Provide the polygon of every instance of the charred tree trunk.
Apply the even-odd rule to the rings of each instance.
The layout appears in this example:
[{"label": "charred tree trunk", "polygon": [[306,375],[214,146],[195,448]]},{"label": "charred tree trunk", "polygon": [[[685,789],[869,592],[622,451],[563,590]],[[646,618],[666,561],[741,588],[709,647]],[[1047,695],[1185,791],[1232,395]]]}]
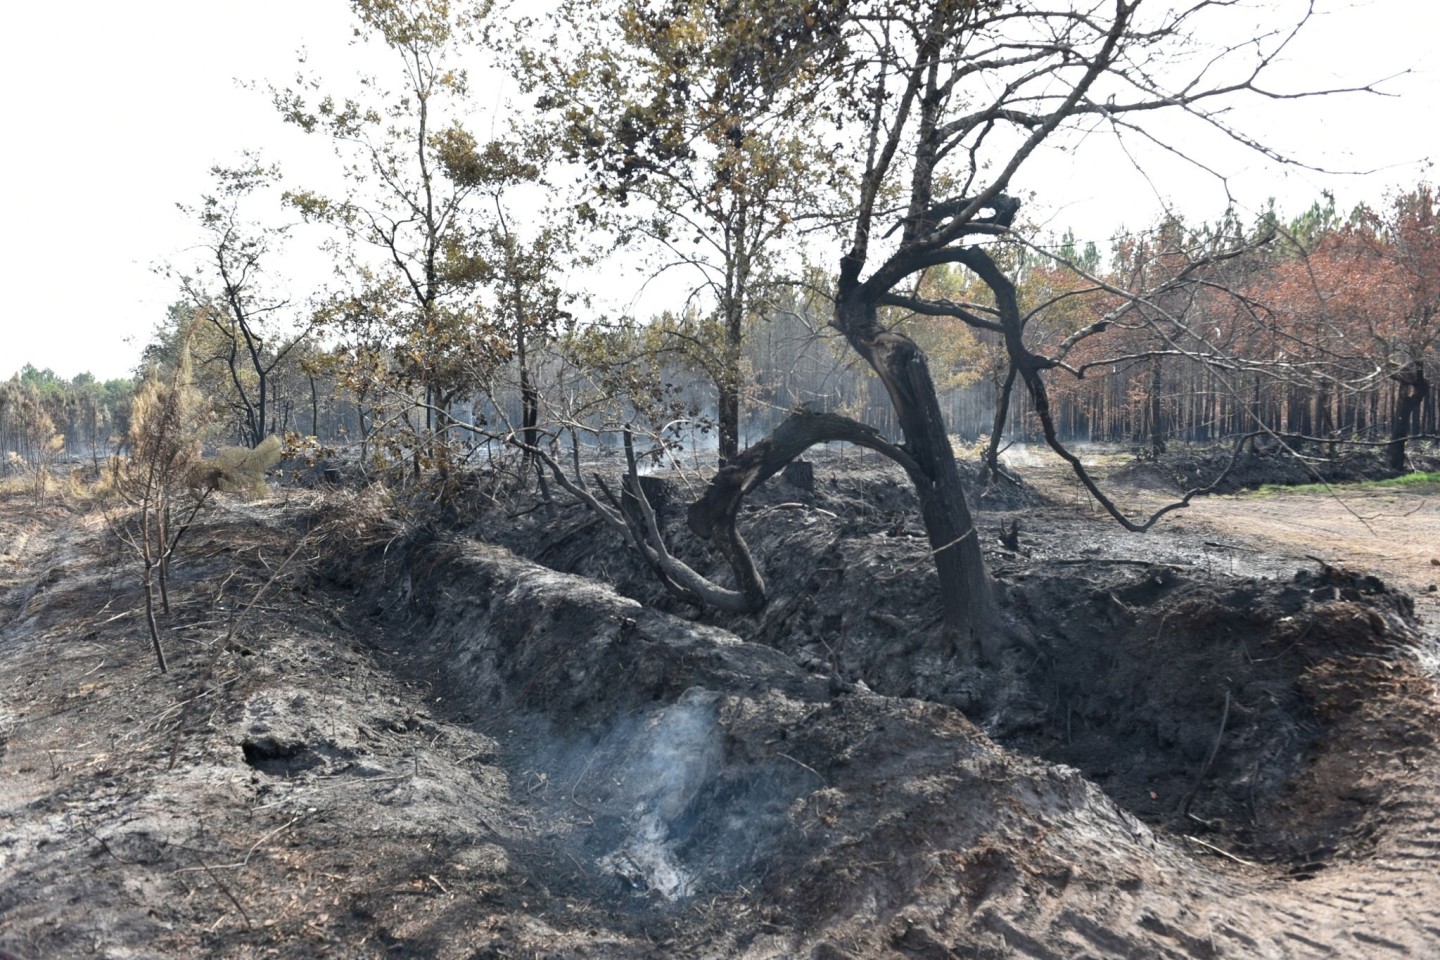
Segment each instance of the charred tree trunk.
[{"label": "charred tree trunk", "polygon": [[357,396],[355,403],[358,431],[360,435],[360,461],[363,466],[368,466],[369,454],[369,426],[366,419],[366,410],[361,396]]},{"label": "charred tree trunk", "polygon": [[256,370],[258,381],[256,399],[256,412],[253,431],[248,440],[248,445],[253,448],[258,447],[266,435],[267,417],[269,413],[268,381],[267,372],[258,366]]},{"label": "charred tree trunk", "polygon": [[1332,409],[1333,403],[1332,385],[1326,381],[1322,381],[1318,393],[1316,419],[1316,435],[1328,438],[1328,442],[1324,446],[1325,454],[1333,459],[1337,453],[1336,428]]},{"label": "charred tree trunk", "polygon": [[1411,427],[1416,414],[1420,409],[1430,391],[1430,387],[1425,375],[1423,362],[1419,360],[1408,363],[1390,377],[1399,384],[1399,393],[1394,408],[1390,442],[1387,446],[1387,466],[1398,474],[1406,469],[1406,441],[1412,432]]},{"label": "charred tree trunk", "polygon": [[156,525],[156,549],[154,557],[155,565],[158,572],[158,580],[162,611],[168,617],[171,612],[168,594],[169,564],[169,551],[165,548],[170,538],[170,526],[172,518],[172,509],[167,496],[164,503],[155,509]]},{"label": "charred tree trunk", "polygon": [[1157,458],[1166,450],[1162,388],[1163,390],[1163,371],[1159,356],[1153,356],[1150,361],[1150,381],[1149,385],[1148,436],[1152,457]]},{"label": "charred tree trunk", "polygon": [[739,449],[739,393],[730,380],[728,371],[718,385],[717,413],[718,425],[718,454],[722,465],[735,457]]},{"label": "charred tree trunk", "polygon": [[[519,369],[519,377],[522,408],[521,414],[521,430],[524,443],[523,464],[520,472],[522,477],[527,476],[538,464],[532,452],[539,445],[539,389],[535,382],[528,361],[528,349],[527,338],[522,327],[516,339],[517,352],[516,359]],[[540,479],[543,485],[543,474]]]},{"label": "charred tree trunk", "polygon": [[990,438],[983,459],[992,478],[1002,476],[998,460],[1002,439],[1006,426],[1010,401],[1017,373],[1014,363],[1008,366],[1007,375],[997,394],[995,415]]},{"label": "charred tree trunk", "polygon": [[724,306],[724,330],[719,375],[716,379],[717,394],[718,454],[722,464],[736,456],[740,448],[739,428],[741,400],[742,362],[744,354],[744,321],[745,307],[742,284],[748,282],[748,265],[738,263],[732,272]]},{"label": "charred tree trunk", "polygon": [[310,388],[312,420],[311,427],[311,435],[318,440],[320,436],[320,430],[318,424],[318,393],[315,378],[313,373],[307,373]]},{"label": "charred tree trunk", "polygon": [[1242,419],[1235,432],[1250,435],[1247,443],[1249,452],[1253,454],[1257,449],[1256,442],[1260,434],[1260,430],[1268,422],[1263,419],[1261,396],[1261,385],[1258,377],[1254,383],[1248,421]]},{"label": "charred tree trunk", "polygon": [[153,468],[150,475],[150,486],[145,492],[141,510],[140,530],[138,539],[143,567],[142,584],[144,594],[146,621],[158,667],[162,674],[169,672],[160,638],[155,609],[155,584],[157,561],[152,540],[152,512],[154,508],[150,498],[154,495],[154,473]]},{"label": "charred tree trunk", "polygon": [[1000,617],[992,586],[985,569],[979,538],[960,480],[958,469],[924,352],[906,336],[884,329],[878,321],[876,304],[854,297],[838,301],[835,324],[875,371],[889,394],[904,440],[903,450],[915,463],[914,481],[928,538],[936,564],[946,625],[959,643],[975,646],[987,657],[997,652],[1001,634]]}]

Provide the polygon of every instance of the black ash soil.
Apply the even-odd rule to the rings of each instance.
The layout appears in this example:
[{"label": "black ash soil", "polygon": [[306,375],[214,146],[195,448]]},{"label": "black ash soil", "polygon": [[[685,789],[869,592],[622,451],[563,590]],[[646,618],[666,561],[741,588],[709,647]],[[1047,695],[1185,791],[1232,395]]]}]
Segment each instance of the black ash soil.
[{"label": "black ash soil", "polygon": [[[94,519],[8,500],[0,511],[0,945],[24,956],[203,957],[1075,957],[1429,956],[1440,943],[1436,719],[1433,648],[1405,595],[1330,552],[1325,563],[1188,518],[1137,538],[1094,516],[1050,474],[1023,486],[971,484],[1015,643],[1001,663],[981,665],[950,649],[939,630],[933,575],[904,477],[873,460],[817,457],[813,485],[773,480],[753,498],[743,527],[771,585],[772,605],[758,617],[718,617],[675,602],[582,510],[476,495],[464,523],[399,524],[397,504],[377,492],[292,493],[260,505],[230,505],[196,536],[169,631],[173,672],[156,675],[135,610],[135,580]],[[693,566],[722,577],[723,567],[682,531],[687,478],[664,474],[653,482],[672,541]],[[230,636],[227,623],[267,582],[272,585]],[[1002,548],[998,530],[1019,519],[1019,550]],[[301,536],[311,547],[283,562]]]}]

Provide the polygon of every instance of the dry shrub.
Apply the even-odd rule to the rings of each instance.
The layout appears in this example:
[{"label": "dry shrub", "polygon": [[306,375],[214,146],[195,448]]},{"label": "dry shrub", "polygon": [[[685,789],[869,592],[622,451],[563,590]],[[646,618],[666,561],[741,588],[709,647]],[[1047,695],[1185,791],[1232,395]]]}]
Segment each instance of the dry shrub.
[{"label": "dry shrub", "polygon": [[156,615],[156,590],[162,612],[169,614],[168,570],[184,536],[217,492],[264,493],[264,473],[278,462],[282,451],[279,440],[271,436],[255,448],[229,447],[208,460],[204,455],[204,436],[210,424],[201,393],[193,386],[187,335],[174,371],[163,381],[154,371],[135,396],[127,442],[129,457],[111,456],[101,482],[107,498],[107,518],[114,533],[138,556],[149,631],[160,671],[167,671]]}]

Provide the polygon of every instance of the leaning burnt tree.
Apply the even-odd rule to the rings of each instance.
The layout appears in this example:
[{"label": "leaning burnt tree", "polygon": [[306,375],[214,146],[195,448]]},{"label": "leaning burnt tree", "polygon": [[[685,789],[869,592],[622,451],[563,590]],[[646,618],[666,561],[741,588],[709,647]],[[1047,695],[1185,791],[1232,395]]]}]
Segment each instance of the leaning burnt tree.
[{"label": "leaning burnt tree", "polygon": [[[811,445],[838,439],[861,443],[899,462],[914,483],[938,573],[946,624],[958,647],[992,657],[1001,647],[1004,630],[926,357],[917,344],[894,325],[901,311],[947,318],[1001,335],[1012,365],[1045,423],[1047,438],[1107,508],[1133,530],[1150,526],[1125,520],[1058,440],[1048,415],[1044,375],[1063,361],[1029,350],[1013,285],[986,246],[1011,233],[1020,204],[1011,191],[1017,175],[1043,144],[1083,125],[1154,138],[1137,120],[1167,110],[1262,150],[1212,112],[1245,92],[1270,97],[1257,80],[1295,33],[1295,25],[1228,48],[1197,43],[1211,13],[1222,15],[1231,4],[1215,0],[1157,7],[1141,0],[1119,0],[1082,6],[972,0],[932,4],[885,0],[834,3],[797,1],[761,3],[767,16],[803,13],[807,22],[833,20],[820,34],[829,82],[815,102],[815,131],[838,130],[835,182],[854,185],[838,225],[849,238],[834,281],[833,326],[881,378],[896,412],[903,442],[889,443],[875,429],[833,414],[797,412],[766,439],[726,462],[688,513],[689,526],[726,556],[736,574],[736,588],[697,582],[667,554],[641,496],[638,511],[612,495],[609,506],[592,499],[681,593],[736,610],[756,610],[765,603],[765,588],[735,522],[745,495]],[[968,267],[993,293],[993,305],[962,304],[919,296],[925,271],[950,263]],[[1098,335],[1103,323],[1076,335]]]}]

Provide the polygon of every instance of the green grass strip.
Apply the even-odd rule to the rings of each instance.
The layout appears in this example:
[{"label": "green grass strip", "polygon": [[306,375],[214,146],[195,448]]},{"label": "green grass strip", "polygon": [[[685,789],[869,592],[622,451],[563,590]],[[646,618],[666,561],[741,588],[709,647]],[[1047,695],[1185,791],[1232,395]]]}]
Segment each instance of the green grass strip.
[{"label": "green grass strip", "polygon": [[1402,488],[1420,488],[1432,485],[1440,485],[1440,471],[1418,471],[1389,478],[1351,483],[1334,483],[1330,484],[1314,483],[1299,485],[1265,484],[1253,491],[1251,495],[1263,497],[1284,494],[1322,494],[1337,491],[1353,491],[1371,489]]}]

